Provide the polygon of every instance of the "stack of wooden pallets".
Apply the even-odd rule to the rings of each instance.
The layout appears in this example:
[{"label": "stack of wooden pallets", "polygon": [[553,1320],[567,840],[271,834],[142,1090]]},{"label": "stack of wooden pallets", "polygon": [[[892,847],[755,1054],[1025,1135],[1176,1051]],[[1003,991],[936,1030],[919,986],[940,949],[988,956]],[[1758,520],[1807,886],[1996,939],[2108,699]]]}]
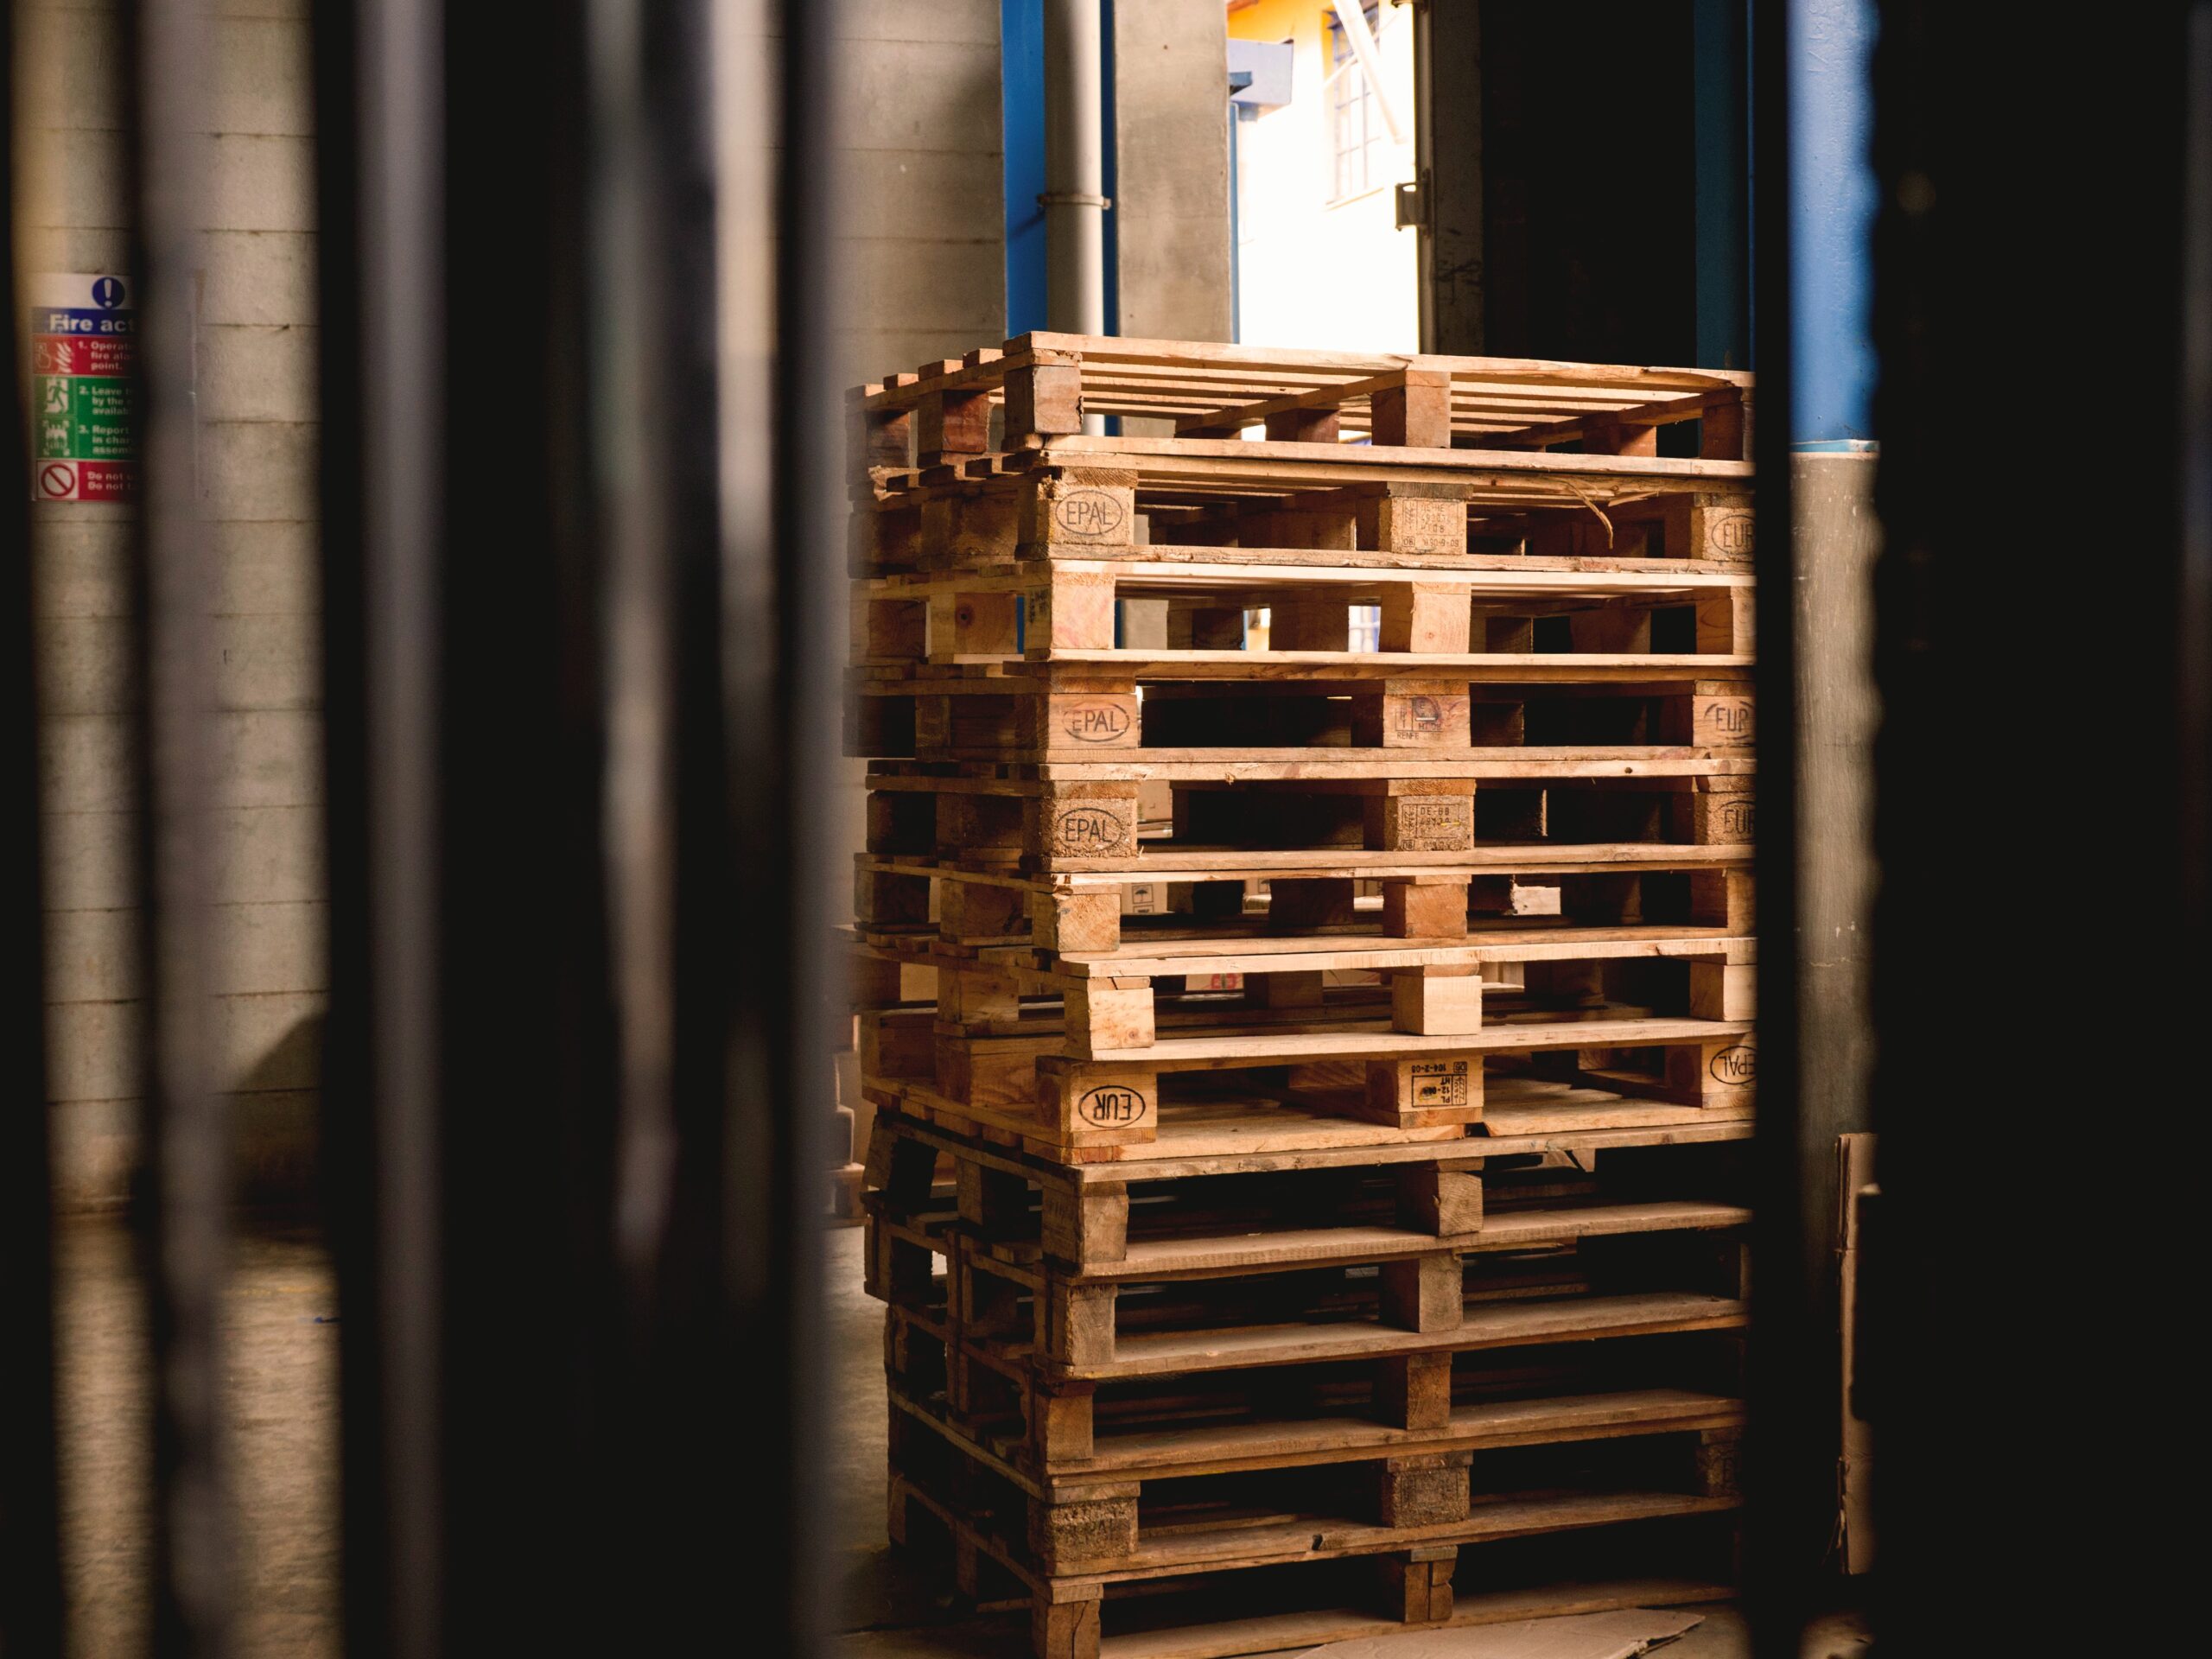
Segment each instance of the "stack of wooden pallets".
[{"label": "stack of wooden pallets", "polygon": [[[861,391],[854,541],[855,752],[868,756],[868,843],[855,884],[861,1085],[875,1112],[868,1167],[870,1288],[887,1302],[893,1537],[946,1547],[960,1590],[982,1602],[1027,1600],[1040,1656],[1236,1655],[1395,1628],[1725,1595],[1732,1575],[1751,1082],[1751,482],[1747,376],[1491,359],[1395,358],[1034,334]],[[1086,435],[1085,416],[1141,416],[1161,436]]]}]

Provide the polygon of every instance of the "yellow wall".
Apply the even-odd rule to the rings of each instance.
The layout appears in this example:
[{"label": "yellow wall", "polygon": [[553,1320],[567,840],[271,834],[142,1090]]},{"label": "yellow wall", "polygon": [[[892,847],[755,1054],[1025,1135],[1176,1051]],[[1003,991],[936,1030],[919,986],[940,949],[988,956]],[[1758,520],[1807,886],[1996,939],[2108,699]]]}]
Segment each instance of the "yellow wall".
[{"label": "yellow wall", "polygon": [[1254,344],[1409,353],[1418,348],[1416,235],[1395,229],[1395,186],[1414,179],[1412,7],[1383,0],[1376,24],[1385,86],[1399,114],[1404,142],[1381,145],[1364,194],[1333,203],[1326,0],[1262,0],[1228,13],[1229,34],[1236,39],[1294,42],[1292,102],[1238,124],[1238,338]]}]

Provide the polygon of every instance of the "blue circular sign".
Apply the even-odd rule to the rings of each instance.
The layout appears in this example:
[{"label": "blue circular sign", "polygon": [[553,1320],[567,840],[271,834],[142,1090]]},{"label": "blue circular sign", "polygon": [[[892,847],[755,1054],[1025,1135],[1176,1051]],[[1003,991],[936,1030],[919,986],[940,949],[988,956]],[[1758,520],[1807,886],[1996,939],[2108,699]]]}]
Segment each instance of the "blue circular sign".
[{"label": "blue circular sign", "polygon": [[92,287],[92,296],[96,303],[105,308],[112,308],[124,303],[126,290],[124,282],[120,278],[111,275],[97,278]]}]

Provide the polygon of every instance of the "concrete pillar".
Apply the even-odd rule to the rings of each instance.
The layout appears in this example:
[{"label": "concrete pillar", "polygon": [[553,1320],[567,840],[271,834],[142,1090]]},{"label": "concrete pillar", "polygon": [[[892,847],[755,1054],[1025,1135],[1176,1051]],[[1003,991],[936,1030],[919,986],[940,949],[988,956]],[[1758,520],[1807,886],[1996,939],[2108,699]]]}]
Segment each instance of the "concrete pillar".
[{"label": "concrete pillar", "polygon": [[1114,34],[1118,333],[1131,336],[1227,341],[1231,333],[1226,12],[1221,6],[1189,4],[1187,0],[1116,0]]}]

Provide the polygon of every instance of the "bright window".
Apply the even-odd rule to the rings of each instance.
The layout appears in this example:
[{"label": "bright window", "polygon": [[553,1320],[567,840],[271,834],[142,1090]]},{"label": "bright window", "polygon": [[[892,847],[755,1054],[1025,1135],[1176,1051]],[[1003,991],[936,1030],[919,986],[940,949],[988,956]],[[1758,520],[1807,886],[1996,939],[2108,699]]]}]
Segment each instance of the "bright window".
[{"label": "bright window", "polygon": [[[1389,138],[1370,83],[1359,64],[1351,39],[1333,9],[1325,15],[1326,34],[1331,56],[1331,73],[1324,89],[1330,124],[1332,174],[1328,193],[1332,202],[1357,197],[1388,181],[1388,160],[1380,153]],[[1367,0],[1363,8],[1371,39],[1379,28],[1379,0]]]}]

